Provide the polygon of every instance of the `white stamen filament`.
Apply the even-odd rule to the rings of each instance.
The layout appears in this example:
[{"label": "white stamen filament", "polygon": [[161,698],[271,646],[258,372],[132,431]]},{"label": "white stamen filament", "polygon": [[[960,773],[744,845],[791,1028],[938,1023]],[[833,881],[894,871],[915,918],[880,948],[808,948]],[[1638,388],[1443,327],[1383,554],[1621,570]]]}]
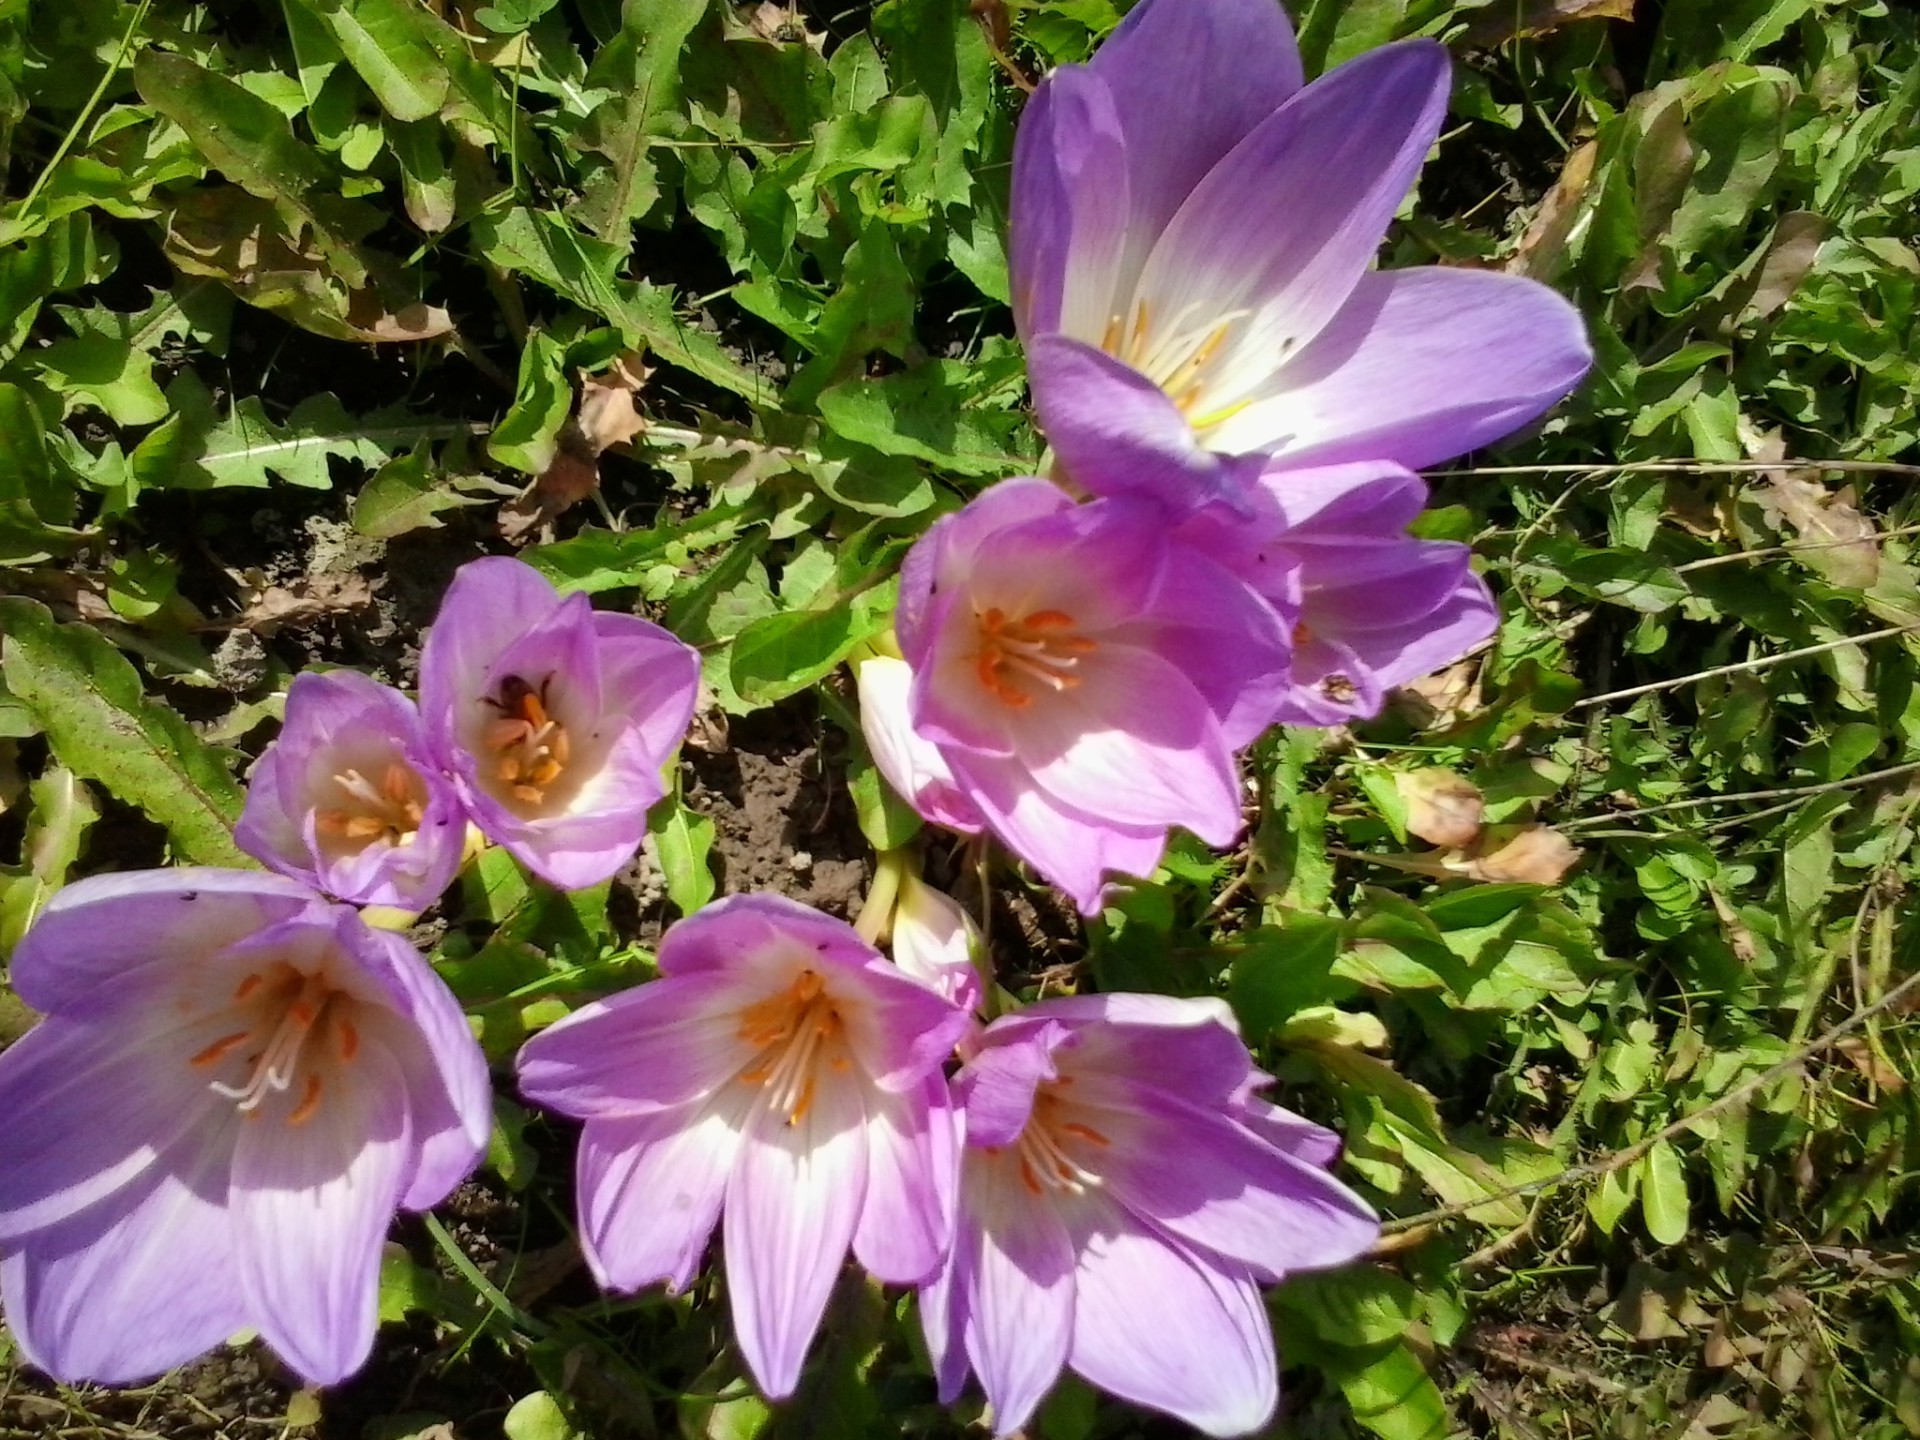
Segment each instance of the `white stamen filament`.
[{"label": "white stamen filament", "polygon": [[1155,324],[1147,301],[1138,300],[1130,322],[1117,313],[1110,318],[1100,348],[1144,374],[1170,396],[1196,429],[1212,428],[1243,408],[1241,404],[1228,405],[1199,416],[1194,413],[1218,380],[1217,367],[1235,323],[1254,313],[1245,308],[1223,312],[1208,311],[1201,301],[1191,301],[1166,324]]},{"label": "white stamen filament", "polygon": [[786,1112],[788,1125],[796,1124],[811,1107],[816,1091],[820,1063],[835,1071],[846,1072],[851,1062],[837,1047],[844,1034],[844,1026],[817,972],[805,969],[788,990],[746,1008],[742,1015],[741,1037],[761,1052],[755,1064],[740,1073],[741,1082],[766,1087],[771,1109]]}]

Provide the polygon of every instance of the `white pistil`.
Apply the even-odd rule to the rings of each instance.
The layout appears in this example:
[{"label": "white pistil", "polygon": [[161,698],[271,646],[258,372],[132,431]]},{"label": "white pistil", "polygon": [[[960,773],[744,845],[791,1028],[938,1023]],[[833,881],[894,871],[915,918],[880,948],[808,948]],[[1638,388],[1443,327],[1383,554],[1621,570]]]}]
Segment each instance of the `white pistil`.
[{"label": "white pistil", "polygon": [[[321,976],[305,976],[292,998],[276,1016],[270,1011],[245,1028],[221,1037],[191,1058],[194,1067],[214,1066],[252,1043],[269,1022],[273,1027],[264,1044],[247,1058],[251,1068],[245,1084],[235,1085],[216,1080],[209,1083],[213,1091],[236,1102],[237,1110],[251,1115],[270,1097],[287,1092],[300,1075],[308,1038],[335,1000],[335,993]],[[300,1125],[316,1111],[323,1087],[321,1057],[308,1055],[302,1097],[286,1118],[288,1124]],[[344,1015],[338,1018],[340,1060],[350,1061],[358,1045],[357,1034]],[[260,987],[260,977],[255,973],[242,982],[234,999],[242,1003]]]}]

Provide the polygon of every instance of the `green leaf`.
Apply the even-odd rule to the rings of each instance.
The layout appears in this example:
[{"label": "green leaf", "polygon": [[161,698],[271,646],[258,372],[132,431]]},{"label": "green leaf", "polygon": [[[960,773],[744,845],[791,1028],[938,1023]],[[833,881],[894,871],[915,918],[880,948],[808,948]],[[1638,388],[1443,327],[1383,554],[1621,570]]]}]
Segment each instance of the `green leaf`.
[{"label": "green leaf", "polygon": [[0,957],[11,951],[50,897],[67,882],[69,871],[79,859],[86,835],[98,818],[98,809],[84,782],[68,769],[54,765],[28,786],[31,804],[23,849],[24,867],[7,882],[0,882]]},{"label": "green leaf", "polygon": [[437,114],[446,102],[453,82],[436,42],[437,16],[414,0],[298,0],[324,23],[348,62],[367,85],[384,110],[398,121],[418,121]]},{"label": "green leaf", "polygon": [[1384,1440],[1444,1440],[1454,1429],[1443,1397],[1415,1351],[1404,1342],[1397,1342],[1349,1363],[1345,1358],[1329,1367],[1352,1409],[1356,1420]]},{"label": "green leaf", "polygon": [[576,1429],[557,1400],[543,1389],[524,1396],[509,1409],[502,1422],[503,1430],[507,1440],[583,1440],[583,1432]]},{"label": "green leaf", "polygon": [[483,498],[461,494],[447,478],[434,472],[429,449],[423,444],[383,465],[364,485],[354,501],[350,517],[356,530],[375,539],[388,539],[420,529],[441,528],[440,511],[483,503]]},{"label": "green leaf", "polygon": [[[134,475],[143,488],[204,489],[232,487],[263,488],[275,477],[302,488],[331,489],[330,458],[371,466],[385,462],[389,446],[420,438],[424,428],[417,425],[374,426],[357,423],[331,394],[313,394],[296,406],[283,425],[270,420],[257,396],[246,396],[224,417],[216,413],[213,397],[190,371],[174,382],[168,393],[176,414],[142,440],[131,456]],[[446,429],[441,427],[425,427],[425,434]]]},{"label": "green leaf", "polygon": [[1669,1142],[1663,1140],[1654,1144],[1639,1163],[1642,1214],[1650,1237],[1663,1246],[1677,1244],[1686,1238],[1689,1226],[1689,1200],[1684,1170],[1678,1154]]},{"label": "green leaf", "polygon": [[566,347],[545,331],[532,333],[522,352],[515,397],[512,406],[490,434],[486,448],[493,459],[529,475],[541,475],[553,461],[559,432],[573,407],[573,390],[565,371]]},{"label": "green leaf", "polygon": [[167,829],[180,858],[194,863],[247,867],[253,864],[233,843],[231,829],[244,797],[222,757],[202,743],[175,713],[144,698],[138,673],[111,645],[85,625],[57,625],[43,606],[19,599],[0,599],[0,662],[10,693],[34,711],[57,758],[78,774],[101,783],[113,796],[138,807]]},{"label": "green leaf", "polygon": [[983,407],[970,384],[972,367],[960,361],[932,361],[911,370],[880,378],[848,381],[822,391],[817,402],[823,420],[839,435],[886,454],[910,456],[963,475],[1001,475],[1026,463],[1011,450],[1015,416]]},{"label": "green leaf", "polygon": [[709,861],[715,838],[715,826],[710,818],[687,810],[677,796],[668,796],[658,803],[649,818],[649,833],[653,837],[670,900],[683,916],[692,914],[711,900],[718,886]]},{"label": "green leaf", "polygon": [[842,598],[822,608],[782,612],[751,623],[735,640],[731,648],[729,675],[735,691],[751,706],[767,705],[800,691],[826,675],[858,645],[890,623],[897,580],[890,576],[880,590]]}]

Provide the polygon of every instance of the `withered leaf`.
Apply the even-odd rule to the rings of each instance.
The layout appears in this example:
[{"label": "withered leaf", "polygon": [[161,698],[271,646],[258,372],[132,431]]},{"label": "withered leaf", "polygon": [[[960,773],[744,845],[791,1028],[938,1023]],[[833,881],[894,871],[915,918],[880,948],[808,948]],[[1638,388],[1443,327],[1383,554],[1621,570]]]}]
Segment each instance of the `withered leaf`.
[{"label": "withered leaf", "polygon": [[313,574],[291,586],[269,583],[258,570],[248,570],[237,575],[243,586],[243,610],[232,625],[265,637],[282,629],[305,626],[329,614],[364,609],[372,603],[375,585],[357,572]]},{"label": "withered leaf", "polygon": [[1524,0],[1522,4],[1494,5],[1469,27],[1464,37],[1466,45],[1482,48],[1494,48],[1516,38],[1543,36],[1563,26],[1577,22],[1633,18],[1634,0]]},{"label": "withered leaf", "polygon": [[1479,789],[1470,781],[1446,769],[1433,767],[1395,774],[1395,785],[1406,806],[1406,828],[1412,835],[1446,849],[1466,849],[1480,836],[1485,803]]}]

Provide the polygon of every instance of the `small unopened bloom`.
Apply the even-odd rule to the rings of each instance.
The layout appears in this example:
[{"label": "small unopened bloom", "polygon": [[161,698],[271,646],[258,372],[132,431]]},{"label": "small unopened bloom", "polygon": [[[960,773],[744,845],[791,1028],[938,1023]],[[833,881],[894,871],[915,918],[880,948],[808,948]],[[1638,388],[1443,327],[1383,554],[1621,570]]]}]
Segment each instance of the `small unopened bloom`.
[{"label": "small unopened bloom", "polygon": [[595,1277],[608,1289],[628,1292],[662,1280],[678,1291],[691,1282],[715,1225],[722,1222],[729,1292],[738,1344],[762,1391],[776,1400],[790,1394],[848,1251],[887,1283],[916,1284],[937,1271],[949,1243],[957,1143],[941,1066],[969,1021],[963,1012],[927,986],[901,973],[843,922],[776,895],[747,895],[720,900],[670,928],[657,950],[661,978],[584,1008],[526,1043],[518,1060],[522,1092],[536,1104],[586,1120],[576,1169],[581,1242]]},{"label": "small unopened bloom", "polygon": [[239,847],[277,871],[345,901],[420,912],[452,883],[462,858],[467,821],[456,794],[431,757],[418,711],[406,696],[350,670],[297,676],[288,691],[285,724],[252,773],[244,811],[234,830]]},{"label": "small unopened bloom", "polygon": [[662,628],[635,616],[594,611],[583,594],[563,599],[539,573],[515,559],[496,557],[470,562],[457,573],[424,645],[421,661],[421,708],[438,762],[450,773],[468,813],[482,832],[555,886],[577,890],[606,880],[631,858],[645,832],[647,810],[666,791],[661,769],[687,732],[698,688],[698,654]]},{"label": "small unopened bloom", "polygon": [[979,966],[982,950],[981,937],[971,918],[956,901],[910,872],[902,874],[891,920],[889,947],[894,961],[902,970],[927,984],[969,1011],[978,1009],[983,999]]},{"label": "small unopened bloom", "polygon": [[956,1398],[970,1370],[980,1376],[1000,1435],[1024,1427],[1065,1366],[1116,1396],[1171,1414],[1213,1436],[1241,1435],[1265,1425],[1277,1402],[1275,1350],[1259,1287],[1290,1273],[1342,1264],[1371,1248],[1379,1226],[1366,1204],[1327,1174],[1339,1147],[1331,1133],[1254,1096],[1265,1083],[1219,1002],[1107,994],[1043,1001],[991,1025],[953,1086],[966,1137],[955,1240],[948,1265],[921,1295],[921,1313],[943,1400]]},{"label": "small unopened bloom", "polygon": [[89,878],[60,891],[11,956],[11,983],[46,1019],[0,1056],[0,1304],[25,1357],[60,1380],[129,1383],[164,1373],[250,1327],[308,1384],[338,1382],[365,1362],[375,1332],[381,1247],[395,1209],[423,1210],[442,1200],[479,1163],[492,1122],[485,1062],[452,995],[407,942],[289,879],[255,872],[186,868]]},{"label": "small unopened bloom", "polygon": [[1543,285],[1497,272],[1433,266],[1382,272],[1370,268],[1385,232],[1437,136],[1448,105],[1448,53],[1434,41],[1406,41],[1361,55],[1307,85],[1285,13],[1273,0],[1144,0],[1107,39],[1090,64],[1057,69],[1028,103],[1017,133],[1010,222],[1013,303],[1042,423],[1071,480],[1089,490],[1074,463],[1084,443],[1123,441],[1184,462],[1204,481],[1214,454],[1269,452],[1294,464],[1389,458],[1416,469],[1493,441],[1531,420],[1577,385],[1592,358],[1577,312]]},{"label": "small unopened bloom", "polygon": [[[1172,825],[1184,826],[1212,845],[1230,844],[1241,827],[1241,793],[1232,752],[1264,729],[1288,683],[1287,633],[1274,609],[1198,546],[1182,545],[1155,504],[1126,496],[1080,504],[1039,478],[1003,481],[935,524],[904,561],[896,631],[911,679],[902,716],[898,691],[868,690],[865,728],[883,770],[893,779],[900,756],[930,779],[906,795],[937,821],[963,801],[966,811],[1090,913],[1098,913],[1106,876],[1151,874]],[[888,740],[905,732],[909,747]]]}]

